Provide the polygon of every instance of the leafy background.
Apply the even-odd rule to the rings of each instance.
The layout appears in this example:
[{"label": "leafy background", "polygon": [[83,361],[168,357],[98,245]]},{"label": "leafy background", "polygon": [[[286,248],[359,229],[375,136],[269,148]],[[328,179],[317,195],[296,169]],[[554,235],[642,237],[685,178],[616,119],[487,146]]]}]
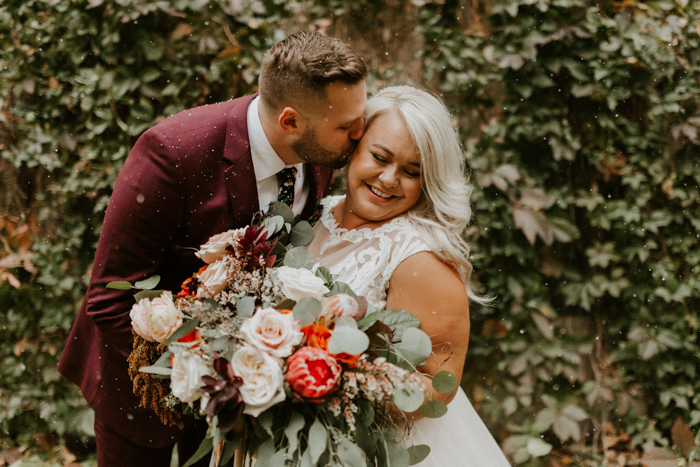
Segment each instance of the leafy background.
[{"label": "leafy background", "polygon": [[462,387],[515,465],[547,466],[578,465],[699,465],[700,453],[700,342],[700,207],[700,4],[692,1],[488,0],[361,0],[357,1],[205,0],[6,0],[0,4],[0,445],[0,465],[62,465],[93,462],[92,414],[75,388],[56,372],[56,364],[85,291],[105,208],[117,174],[135,140],[147,128],[177,111],[254,92],[262,53],[289,32],[312,28],[348,41],[371,67],[370,92],[391,84],[417,84],[438,93],[452,109],[463,138],[474,189],[475,220],[468,233],[477,284],[497,297],[494,307],[472,307],[472,336]]}]

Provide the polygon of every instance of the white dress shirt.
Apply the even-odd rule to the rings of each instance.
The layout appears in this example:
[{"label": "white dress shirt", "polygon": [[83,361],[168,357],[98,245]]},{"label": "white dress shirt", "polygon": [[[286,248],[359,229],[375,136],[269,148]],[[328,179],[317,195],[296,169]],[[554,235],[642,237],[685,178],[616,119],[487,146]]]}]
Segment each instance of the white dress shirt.
[{"label": "white dress shirt", "polygon": [[247,124],[252,158],[256,180],[260,209],[266,211],[271,203],[278,200],[279,184],[276,174],[288,166],[297,168],[294,203],[292,209],[295,215],[301,213],[307,200],[310,189],[309,184],[305,182],[305,168],[303,163],[291,165],[286,165],[277,154],[269,142],[263,128],[259,114],[259,96],[251,102],[247,112]]}]

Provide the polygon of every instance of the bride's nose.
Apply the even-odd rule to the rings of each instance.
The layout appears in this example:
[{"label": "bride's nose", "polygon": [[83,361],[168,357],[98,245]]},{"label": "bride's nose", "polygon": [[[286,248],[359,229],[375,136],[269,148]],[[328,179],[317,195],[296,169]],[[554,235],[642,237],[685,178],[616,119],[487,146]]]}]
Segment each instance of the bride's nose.
[{"label": "bride's nose", "polygon": [[398,185],[398,180],[397,173],[396,169],[390,168],[386,168],[388,169],[382,171],[378,176],[378,180],[384,185],[388,187],[394,187]]}]

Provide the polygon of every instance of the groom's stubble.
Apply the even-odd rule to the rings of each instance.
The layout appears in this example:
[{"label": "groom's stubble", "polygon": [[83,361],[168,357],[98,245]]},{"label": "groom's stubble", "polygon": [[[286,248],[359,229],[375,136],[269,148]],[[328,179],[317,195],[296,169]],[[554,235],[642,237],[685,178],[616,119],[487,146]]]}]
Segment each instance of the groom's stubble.
[{"label": "groom's stubble", "polygon": [[346,164],[350,155],[354,150],[357,145],[357,141],[351,140],[350,146],[341,149],[337,151],[331,151],[322,146],[318,139],[317,132],[317,124],[310,124],[302,136],[291,144],[291,149],[302,159],[307,163],[329,168],[336,169],[344,167]]}]

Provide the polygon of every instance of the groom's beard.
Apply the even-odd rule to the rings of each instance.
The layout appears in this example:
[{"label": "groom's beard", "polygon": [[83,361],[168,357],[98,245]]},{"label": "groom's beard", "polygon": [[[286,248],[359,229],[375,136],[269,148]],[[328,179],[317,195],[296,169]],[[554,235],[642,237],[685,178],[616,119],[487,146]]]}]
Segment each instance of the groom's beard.
[{"label": "groom's beard", "polygon": [[300,139],[291,144],[291,149],[304,161],[315,165],[337,169],[346,165],[350,155],[354,150],[357,144],[356,141],[351,140],[351,145],[336,151],[330,151],[322,146],[318,141],[316,134],[316,126],[307,129]]}]

